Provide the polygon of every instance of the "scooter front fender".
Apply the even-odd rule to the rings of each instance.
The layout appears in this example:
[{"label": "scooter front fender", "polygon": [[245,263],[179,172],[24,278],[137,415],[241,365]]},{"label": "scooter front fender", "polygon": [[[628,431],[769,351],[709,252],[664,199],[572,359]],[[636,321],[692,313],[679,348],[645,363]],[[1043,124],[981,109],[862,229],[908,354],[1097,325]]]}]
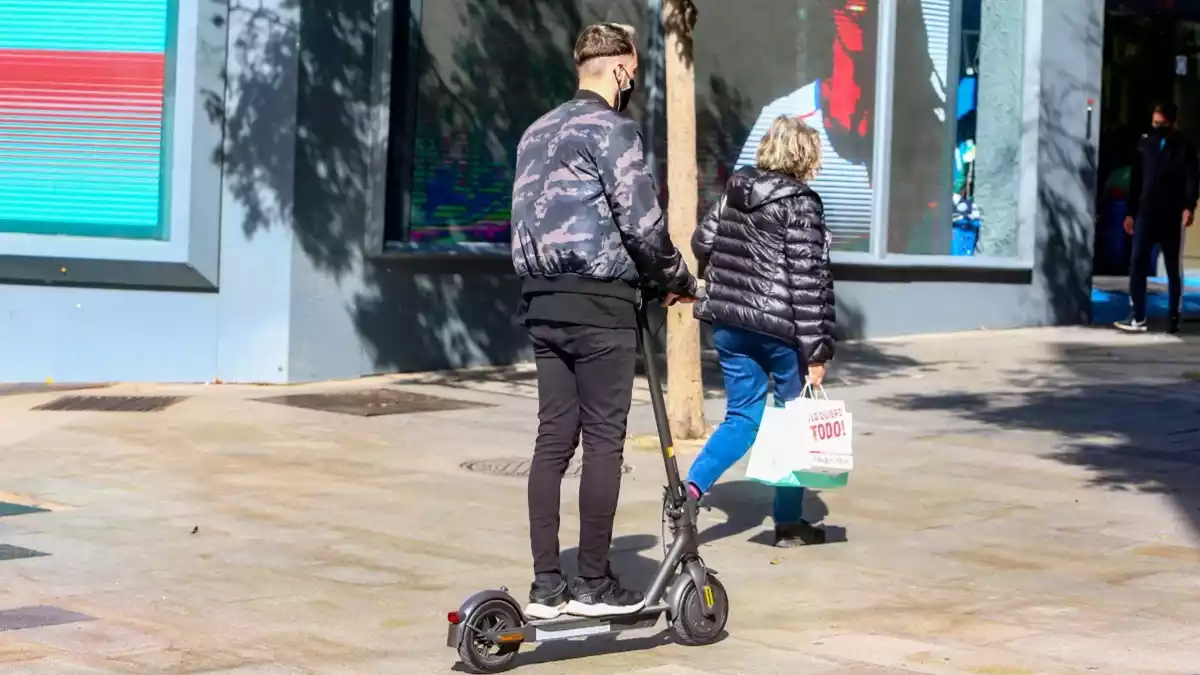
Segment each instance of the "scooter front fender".
[{"label": "scooter front fender", "polygon": [[498,600],[510,604],[519,617],[523,617],[523,611],[513,597],[505,591],[492,589],[477,592],[469,597],[463,602],[458,611],[459,621],[457,625],[451,624],[448,631],[447,646],[457,649],[462,639],[465,629],[476,610],[487,602]]},{"label": "scooter front fender", "polygon": [[[681,613],[686,592],[691,587],[696,587],[695,577],[699,576],[702,580],[710,576],[716,576],[716,571],[703,565],[703,563],[696,561],[688,566],[679,574],[675,578],[666,595],[667,617],[671,621]],[[699,565],[699,570],[695,569],[695,565]]]}]

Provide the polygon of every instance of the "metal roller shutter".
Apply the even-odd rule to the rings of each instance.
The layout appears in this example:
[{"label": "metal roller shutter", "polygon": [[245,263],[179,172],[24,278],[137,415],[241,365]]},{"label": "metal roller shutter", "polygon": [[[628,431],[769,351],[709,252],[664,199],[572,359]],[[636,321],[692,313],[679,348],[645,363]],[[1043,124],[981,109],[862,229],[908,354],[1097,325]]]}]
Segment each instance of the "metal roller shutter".
[{"label": "metal roller shutter", "polygon": [[160,215],[165,66],[170,0],[0,0],[0,231],[138,238],[163,238],[165,228]]}]

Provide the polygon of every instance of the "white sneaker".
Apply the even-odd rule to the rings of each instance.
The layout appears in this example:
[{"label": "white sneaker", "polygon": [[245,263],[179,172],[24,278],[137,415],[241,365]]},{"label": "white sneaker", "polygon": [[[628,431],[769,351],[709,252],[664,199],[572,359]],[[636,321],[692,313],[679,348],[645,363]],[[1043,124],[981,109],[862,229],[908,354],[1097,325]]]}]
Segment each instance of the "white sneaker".
[{"label": "white sneaker", "polygon": [[532,584],[529,597],[529,603],[524,610],[525,616],[532,619],[543,620],[554,619],[561,615],[566,608],[570,597],[568,586],[564,580],[554,575],[540,575]]},{"label": "white sneaker", "polygon": [[527,618],[537,620],[551,620],[559,617],[567,606],[566,602],[557,607],[536,603],[529,603],[524,610],[524,614]]},{"label": "white sneaker", "polygon": [[1114,325],[1117,329],[1125,332],[1136,333],[1143,333],[1147,331],[1147,320],[1138,320],[1131,317],[1124,320],[1115,322]]}]

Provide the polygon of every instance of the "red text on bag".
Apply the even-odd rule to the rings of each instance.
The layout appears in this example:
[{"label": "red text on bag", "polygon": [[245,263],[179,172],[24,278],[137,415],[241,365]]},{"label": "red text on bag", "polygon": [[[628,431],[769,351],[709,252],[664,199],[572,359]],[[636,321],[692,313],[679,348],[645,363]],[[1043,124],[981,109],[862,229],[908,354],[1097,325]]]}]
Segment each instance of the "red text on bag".
[{"label": "red text on bag", "polygon": [[821,441],[841,438],[845,433],[845,426],[843,421],[834,421],[832,422],[824,422],[810,425],[810,429],[813,435],[813,440]]}]

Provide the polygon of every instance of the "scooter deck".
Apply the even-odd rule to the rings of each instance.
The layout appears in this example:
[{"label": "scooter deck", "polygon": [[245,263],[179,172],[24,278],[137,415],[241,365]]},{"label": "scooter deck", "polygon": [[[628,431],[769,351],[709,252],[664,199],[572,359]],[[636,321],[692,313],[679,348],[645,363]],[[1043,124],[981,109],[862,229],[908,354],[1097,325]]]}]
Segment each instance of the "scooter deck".
[{"label": "scooter deck", "polygon": [[524,642],[542,642],[583,637],[627,630],[653,627],[668,609],[667,604],[656,604],[633,613],[598,617],[582,617],[571,615],[565,615],[552,619],[531,621],[524,626]]}]

